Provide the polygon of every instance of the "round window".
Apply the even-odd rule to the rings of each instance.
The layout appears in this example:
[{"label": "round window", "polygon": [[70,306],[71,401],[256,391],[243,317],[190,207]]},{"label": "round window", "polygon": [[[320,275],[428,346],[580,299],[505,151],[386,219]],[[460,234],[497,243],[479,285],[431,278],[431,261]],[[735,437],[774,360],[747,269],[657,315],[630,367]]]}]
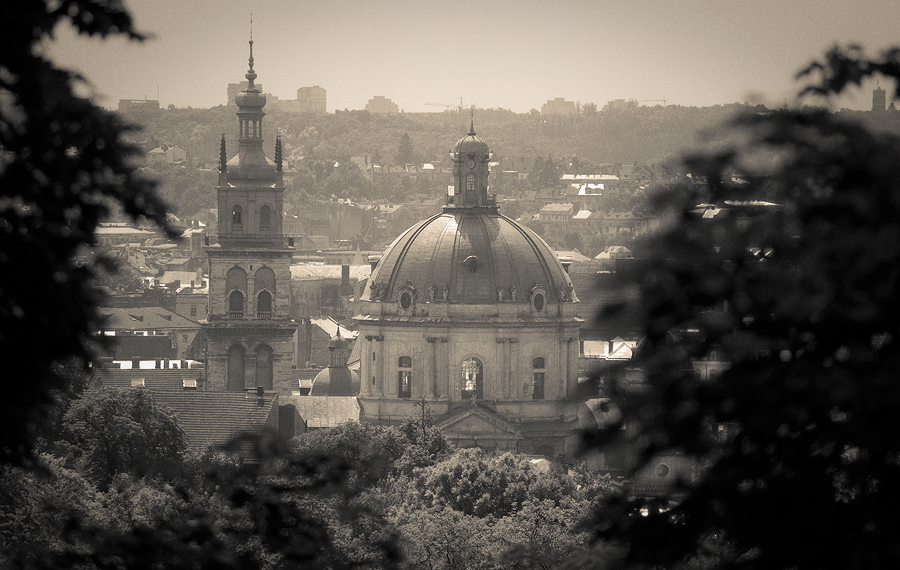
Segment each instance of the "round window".
[{"label": "round window", "polygon": [[544,308],[545,301],[543,293],[536,293],[533,297],[533,305],[535,310],[540,311]]},{"label": "round window", "polygon": [[412,304],[412,296],[409,292],[403,291],[400,296],[400,305],[402,309],[406,310],[410,308]]},{"label": "round window", "polygon": [[666,477],[670,471],[669,467],[665,463],[661,463],[656,466],[655,471],[655,476],[662,478]]}]

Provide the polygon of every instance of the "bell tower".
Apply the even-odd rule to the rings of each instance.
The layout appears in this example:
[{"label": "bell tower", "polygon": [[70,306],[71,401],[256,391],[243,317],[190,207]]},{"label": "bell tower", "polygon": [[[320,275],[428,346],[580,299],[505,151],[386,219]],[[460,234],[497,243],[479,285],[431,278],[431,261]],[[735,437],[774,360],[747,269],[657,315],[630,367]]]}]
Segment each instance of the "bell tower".
[{"label": "bell tower", "polygon": [[218,212],[218,243],[207,247],[210,280],[207,358],[208,380],[207,389],[216,391],[275,390],[289,395],[293,387],[290,382],[295,324],[290,317],[290,265],[293,251],[282,232],[284,186],[280,137],[276,138],[274,161],[265,156],[263,149],[264,134],[263,121],[266,98],[255,85],[256,74],[253,68],[253,42],[251,31],[249,67],[246,77],[249,85],[236,97],[239,132],[237,153],[228,160],[224,133],[221,142],[217,190]]}]

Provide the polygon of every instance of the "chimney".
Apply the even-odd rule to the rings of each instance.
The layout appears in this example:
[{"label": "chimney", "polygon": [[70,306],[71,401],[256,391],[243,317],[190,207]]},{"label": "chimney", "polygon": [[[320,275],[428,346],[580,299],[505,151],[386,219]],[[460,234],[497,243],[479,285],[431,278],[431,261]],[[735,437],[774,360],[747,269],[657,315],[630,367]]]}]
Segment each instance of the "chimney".
[{"label": "chimney", "polygon": [[265,389],[261,386],[256,386],[257,398],[257,405],[261,407],[265,404]]}]

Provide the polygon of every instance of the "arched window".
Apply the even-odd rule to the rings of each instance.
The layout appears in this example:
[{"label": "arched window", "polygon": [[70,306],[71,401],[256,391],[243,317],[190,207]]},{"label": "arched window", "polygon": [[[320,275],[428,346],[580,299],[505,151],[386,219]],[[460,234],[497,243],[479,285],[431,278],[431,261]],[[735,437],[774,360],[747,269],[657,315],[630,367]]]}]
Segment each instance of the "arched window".
[{"label": "arched window", "polygon": [[229,348],[226,386],[226,390],[230,392],[242,392],[245,388],[245,367],[244,350],[241,345],[237,344]]},{"label": "arched window", "polygon": [[260,233],[267,233],[271,231],[271,208],[267,205],[263,205],[260,209],[260,224],[259,229]]},{"label": "arched window", "polygon": [[244,297],[242,291],[233,291],[229,296],[228,318],[243,318],[244,314]]},{"label": "arched window", "polygon": [[474,174],[470,173],[466,175],[466,194],[471,197],[475,191],[475,178]]},{"label": "arched window", "polygon": [[274,271],[268,267],[261,267],[254,273],[254,293],[257,299],[257,318],[272,318],[274,307],[274,299],[276,292],[276,280]]},{"label": "arched window", "polygon": [[232,217],[232,232],[242,232],[242,211],[243,209],[241,205],[238,204],[233,206]]},{"label": "arched window", "polygon": [[257,300],[257,319],[272,319],[272,299],[270,294],[267,291],[263,291],[259,293]]},{"label": "arched window", "polygon": [[247,287],[247,273],[241,268],[236,266],[229,269],[226,275],[226,283],[225,290],[228,297],[228,305],[227,309],[229,318],[243,318],[244,308],[244,298]]},{"label": "arched window", "polygon": [[412,367],[412,359],[408,356],[401,356],[398,360],[398,398],[411,398]]},{"label": "arched window", "polygon": [[461,371],[462,375],[462,399],[475,399],[479,400],[483,398],[483,369],[481,361],[475,357],[471,357],[466,359],[463,363]]},{"label": "arched window", "polygon": [[545,374],[546,370],[545,359],[542,357],[535,357],[532,362],[532,399],[536,400],[543,399],[544,397]]},{"label": "arched window", "polygon": [[256,386],[269,390],[273,389],[273,367],[272,356],[273,352],[272,348],[265,344],[261,344],[257,347],[256,354]]}]

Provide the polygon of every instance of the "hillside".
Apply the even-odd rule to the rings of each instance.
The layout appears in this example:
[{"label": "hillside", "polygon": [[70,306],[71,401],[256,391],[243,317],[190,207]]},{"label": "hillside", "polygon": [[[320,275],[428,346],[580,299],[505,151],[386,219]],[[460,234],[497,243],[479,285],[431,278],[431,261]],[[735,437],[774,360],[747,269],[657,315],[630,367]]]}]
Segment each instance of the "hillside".
[{"label": "hillside", "polygon": [[[695,144],[700,133],[714,130],[733,112],[747,108],[741,104],[699,108],[672,106],[609,109],[571,116],[543,116],[537,112],[522,114],[500,109],[480,109],[475,112],[475,130],[490,143],[496,158],[573,157],[595,164],[610,163],[656,162],[676,154]],[[469,113],[409,113],[377,115],[364,111],[339,111],[325,115],[300,115],[271,110],[266,118],[267,146],[274,146],[274,132],[282,132],[286,156],[331,159],[368,154],[387,164],[395,164],[400,140],[405,132],[409,135],[417,162],[441,160],[456,140],[469,131]],[[125,116],[131,121],[144,127],[141,137],[185,148],[191,161],[214,161],[218,155],[220,135],[224,132],[229,145],[235,144],[237,123],[233,109],[220,106],[209,109],[173,108]]]},{"label": "hillside", "polygon": [[[501,109],[484,109],[475,111],[475,129],[490,145],[503,170],[531,171],[535,158],[550,158],[564,170],[575,157],[586,173],[604,163],[660,163],[702,146],[721,145],[731,138],[720,126],[734,113],[744,111],[767,113],[769,109],[734,104],[709,107],[657,106],[629,106],[586,112],[571,116],[545,116],[535,112],[520,114]],[[374,114],[364,111],[340,111],[323,115],[292,114],[272,109],[266,118],[264,136],[267,155],[274,156],[275,132],[282,134],[285,160],[291,165],[303,165],[304,174],[287,190],[296,203],[300,194],[403,201],[415,190],[400,179],[377,188],[363,179],[347,164],[350,157],[366,155],[383,165],[444,161],[451,146],[468,131],[470,116],[465,112]],[[218,106],[210,109],[170,108],[124,116],[144,129],[133,136],[149,148],[163,144],[181,146],[187,153],[187,164],[194,167],[214,166],[218,158],[221,135],[225,133],[229,156],[236,150],[237,122],[233,108]],[[162,180],[162,191],[177,213],[186,216],[211,205],[215,173],[155,166],[150,173]],[[900,112],[874,113],[843,110],[838,114],[876,128],[900,133]],[[409,153],[404,157],[399,156],[404,135],[409,137]]]}]

